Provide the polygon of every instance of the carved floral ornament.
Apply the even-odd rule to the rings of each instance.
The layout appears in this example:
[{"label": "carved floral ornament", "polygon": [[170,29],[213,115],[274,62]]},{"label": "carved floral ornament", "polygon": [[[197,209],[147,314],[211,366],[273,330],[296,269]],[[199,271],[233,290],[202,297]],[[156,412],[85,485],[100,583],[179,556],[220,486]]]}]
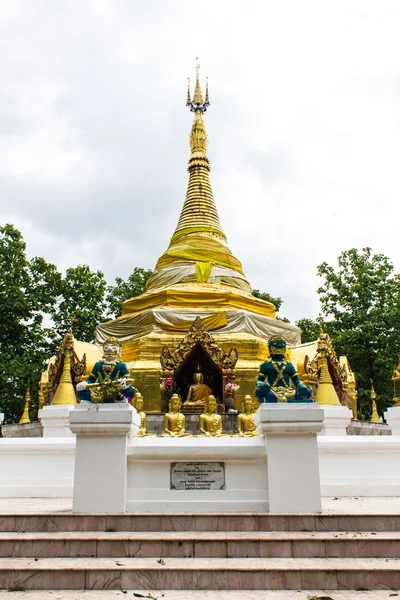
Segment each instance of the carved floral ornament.
[{"label": "carved floral ornament", "polygon": [[165,376],[172,375],[175,370],[185,359],[196,344],[199,342],[210,357],[222,370],[223,375],[226,376],[235,372],[235,368],[238,358],[237,349],[233,348],[226,354],[206,329],[203,322],[200,317],[196,318],[188,332],[180,343],[175,352],[171,353],[167,346],[163,347],[160,357],[161,367]]},{"label": "carved floral ornament", "polygon": [[318,340],[318,346],[316,354],[311,362],[305,361],[305,370],[309,377],[310,383],[316,383],[318,379],[320,368],[320,362],[322,358],[327,358],[332,364],[336,373],[340,379],[343,390],[347,389],[348,383],[348,374],[346,368],[340,364],[330,338],[328,334],[321,333]]}]

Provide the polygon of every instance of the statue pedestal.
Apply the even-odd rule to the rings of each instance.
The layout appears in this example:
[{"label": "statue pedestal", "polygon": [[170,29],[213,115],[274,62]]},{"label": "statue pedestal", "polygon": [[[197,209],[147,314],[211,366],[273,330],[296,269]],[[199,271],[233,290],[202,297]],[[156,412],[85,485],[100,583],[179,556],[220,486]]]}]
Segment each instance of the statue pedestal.
[{"label": "statue pedestal", "polygon": [[126,504],[127,468],[127,437],[131,430],[135,410],[130,404],[93,405],[87,406],[77,405],[70,415],[70,429],[76,436],[76,447],[73,498],[73,512],[80,513],[124,513]]},{"label": "statue pedestal", "polygon": [[69,415],[71,411],[73,411],[76,405],[71,404],[65,405],[55,405],[45,406],[40,410],[38,415],[43,427],[43,437],[73,437],[73,434],[69,426]]},{"label": "statue pedestal", "polygon": [[400,435],[400,406],[392,406],[387,409],[384,414],[385,419],[391,430],[393,436]]},{"label": "statue pedestal", "polygon": [[315,404],[279,404],[261,404],[254,418],[258,432],[264,434],[267,453],[267,468],[269,513],[321,513],[321,498],[318,455],[317,434],[322,429],[324,414],[320,406]]},{"label": "statue pedestal", "polygon": [[324,435],[328,436],[333,435],[347,435],[347,428],[351,421],[353,415],[351,410],[345,406],[340,406],[320,405],[324,412],[324,421],[323,428],[319,435]]}]

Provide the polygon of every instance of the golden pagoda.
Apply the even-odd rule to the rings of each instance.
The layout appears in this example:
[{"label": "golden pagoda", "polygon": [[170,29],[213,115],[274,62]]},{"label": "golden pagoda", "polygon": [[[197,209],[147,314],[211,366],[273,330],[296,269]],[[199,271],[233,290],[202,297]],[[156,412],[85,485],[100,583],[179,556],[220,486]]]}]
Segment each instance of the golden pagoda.
[{"label": "golden pagoda", "polygon": [[30,419],[29,412],[30,398],[29,383],[28,386],[25,396],[24,409],[21,417],[19,421],[19,424],[26,424],[31,422]]},{"label": "golden pagoda", "polygon": [[372,380],[371,381],[371,389],[370,396],[372,407],[372,412],[370,422],[375,423],[380,423],[379,413],[378,413],[376,401],[377,396],[374,388]]},{"label": "golden pagoda", "polygon": [[221,226],[209,178],[210,164],[207,154],[208,141],[203,117],[210,104],[208,86],[204,97],[200,86],[199,69],[197,64],[195,89],[192,97],[188,84],[187,105],[194,116],[190,137],[189,179],[186,196],[178,223],[167,250],[161,255],[147,284],[146,293],[122,303],[122,317],[98,326],[96,343],[100,344],[113,335],[122,342],[122,358],[127,364],[138,388],[145,398],[150,411],[167,410],[160,391],[160,378],[172,377],[183,400],[196,369],[205,372],[214,395],[221,401],[227,384],[235,379],[241,386],[234,400],[235,406],[239,409],[246,394],[253,394],[259,366],[268,356],[267,340],[274,334],[283,335],[289,345],[300,344],[300,330],[295,326],[276,319],[276,310],[273,304],[254,297],[239,260],[230,252],[225,234]]},{"label": "golden pagoda", "polygon": [[46,370],[41,375],[39,395],[40,405],[41,409],[44,404],[61,405],[66,405],[77,404],[76,395],[75,391],[77,383],[89,375],[95,362],[101,358],[102,352],[96,345],[75,340],[71,330],[65,334],[58,352],[56,356],[50,359]]},{"label": "golden pagoda", "polygon": [[321,331],[318,340],[302,344],[289,348],[287,357],[294,365],[299,375],[305,384],[311,388],[313,398],[321,404],[338,405],[348,406],[353,412],[353,418],[357,419],[357,395],[355,375],[352,371],[346,356],[337,357],[335,349],[328,334],[324,333],[321,326]]}]

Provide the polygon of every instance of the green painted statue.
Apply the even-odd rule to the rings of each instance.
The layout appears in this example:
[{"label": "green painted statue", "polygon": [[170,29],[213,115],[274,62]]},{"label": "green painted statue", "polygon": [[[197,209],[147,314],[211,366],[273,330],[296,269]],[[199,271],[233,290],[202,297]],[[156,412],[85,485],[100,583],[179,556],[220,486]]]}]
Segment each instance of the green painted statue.
[{"label": "green painted statue", "polygon": [[126,378],[130,375],[126,363],[120,360],[121,348],[121,343],[113,337],[106,340],[103,345],[103,358],[95,363],[87,380],[77,384],[77,394],[80,401],[87,402],[102,402],[106,403],[119,402],[131,402],[136,390],[133,386],[133,380]]},{"label": "green painted statue", "polygon": [[312,402],[311,394],[311,390],[301,382],[300,378],[293,364],[285,359],[287,343],[283,337],[277,335],[270,338],[268,342],[270,357],[260,366],[260,370],[256,384],[256,395],[260,403],[293,402],[291,403],[308,402]]}]

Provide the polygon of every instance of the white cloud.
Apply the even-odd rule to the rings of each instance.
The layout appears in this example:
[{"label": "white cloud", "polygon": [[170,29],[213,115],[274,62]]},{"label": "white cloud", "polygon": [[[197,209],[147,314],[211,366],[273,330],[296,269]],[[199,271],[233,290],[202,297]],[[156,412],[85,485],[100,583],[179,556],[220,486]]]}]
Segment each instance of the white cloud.
[{"label": "white cloud", "polygon": [[368,245],[389,256],[400,270],[400,257],[397,239],[400,214],[398,166],[400,155],[400,73],[398,43],[400,9],[396,0],[318,2],[222,1],[197,6],[184,2],[110,0],[60,3],[3,2],[0,11],[0,49],[3,57],[0,72],[0,222],[12,221],[23,230],[31,255],[42,255],[64,269],[82,261],[105,271],[108,279],[129,274],[134,266],[153,267],[173,231],[186,193],[188,140],[191,118],[184,108],[186,76],[193,74],[194,57],[199,53],[202,77],[209,74],[211,106],[206,115],[214,194],[231,249],[241,259],[252,286],[284,298],[283,313],[293,319],[318,314],[316,266],[324,260],[333,263],[341,250]]}]

